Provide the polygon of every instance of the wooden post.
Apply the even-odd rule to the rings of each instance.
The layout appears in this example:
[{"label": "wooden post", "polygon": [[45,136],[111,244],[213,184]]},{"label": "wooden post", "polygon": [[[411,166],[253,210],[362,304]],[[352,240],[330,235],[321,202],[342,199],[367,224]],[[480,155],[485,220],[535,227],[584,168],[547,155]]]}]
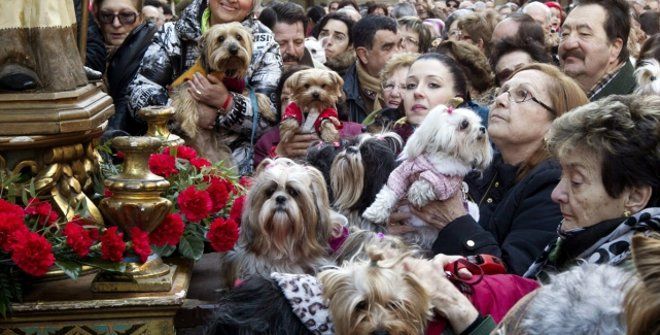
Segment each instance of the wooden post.
[{"label": "wooden post", "polygon": [[89,0],[82,0],[81,9],[80,35],[79,44],[80,42],[79,49],[80,55],[83,65],[86,63],[86,45],[89,17]]}]

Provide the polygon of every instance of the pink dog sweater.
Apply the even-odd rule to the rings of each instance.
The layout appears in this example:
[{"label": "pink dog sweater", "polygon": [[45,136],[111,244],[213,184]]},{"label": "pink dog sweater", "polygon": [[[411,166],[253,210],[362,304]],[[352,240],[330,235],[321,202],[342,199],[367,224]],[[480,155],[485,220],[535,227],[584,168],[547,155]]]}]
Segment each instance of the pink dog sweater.
[{"label": "pink dog sweater", "polygon": [[417,179],[424,179],[434,186],[436,196],[438,200],[445,200],[451,197],[457,191],[461,189],[463,176],[452,176],[440,173],[436,171],[425,155],[420,155],[414,159],[405,161],[394,170],[388,178],[387,186],[392,190],[399,199],[403,197],[410,185]]}]

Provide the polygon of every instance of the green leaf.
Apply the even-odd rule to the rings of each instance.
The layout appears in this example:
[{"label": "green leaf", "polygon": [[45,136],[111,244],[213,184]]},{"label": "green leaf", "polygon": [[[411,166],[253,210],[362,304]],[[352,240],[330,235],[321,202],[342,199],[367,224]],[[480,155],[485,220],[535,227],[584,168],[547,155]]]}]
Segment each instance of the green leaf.
[{"label": "green leaf", "polygon": [[164,245],[166,246],[152,246],[152,250],[157,254],[162,257],[167,257],[173,254],[176,250],[176,246]]},{"label": "green leaf", "polygon": [[201,259],[204,249],[204,239],[203,232],[200,226],[196,224],[188,224],[180,241],[179,245],[179,249],[182,255],[187,258],[195,260]]},{"label": "green leaf", "polygon": [[59,260],[55,262],[55,265],[61,269],[68,277],[74,280],[76,280],[79,276],[83,267],[80,264],[75,262],[62,260]]},{"label": "green leaf", "polygon": [[29,193],[32,198],[36,197],[35,182],[34,184],[35,179],[33,177],[30,181]]}]

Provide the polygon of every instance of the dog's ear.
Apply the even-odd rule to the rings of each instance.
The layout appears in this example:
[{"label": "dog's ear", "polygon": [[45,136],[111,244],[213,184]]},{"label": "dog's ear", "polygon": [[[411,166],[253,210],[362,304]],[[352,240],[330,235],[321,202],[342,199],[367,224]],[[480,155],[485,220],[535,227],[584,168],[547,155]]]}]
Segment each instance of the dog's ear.
[{"label": "dog's ear", "polygon": [[266,158],[262,160],[255,170],[255,171],[254,175],[256,176],[260,174],[268,167],[274,163],[275,161],[269,158]]},{"label": "dog's ear", "polygon": [[239,31],[239,33],[244,40],[245,42],[245,47],[250,59],[250,61],[253,53],[253,43],[251,31],[249,28],[243,26],[239,23],[241,27]]},{"label": "dog's ear", "polygon": [[381,141],[386,144],[388,148],[392,150],[395,155],[401,152],[403,145],[403,141],[401,137],[397,133],[393,132],[385,132],[375,135],[375,138]]},{"label": "dog's ear", "polygon": [[302,79],[304,75],[305,70],[301,70],[296,72],[292,75],[286,80],[285,85],[292,89],[294,92],[297,91],[297,88],[300,87]]},{"label": "dog's ear", "polygon": [[342,77],[334,71],[329,70],[331,71],[327,71],[327,75],[333,84],[333,88],[334,87],[336,91],[334,95],[340,98],[343,93],[343,89],[344,81]]},{"label": "dog's ear", "polygon": [[210,31],[207,31],[199,38],[198,43],[200,54],[199,59],[201,67],[205,70],[209,68],[209,64],[207,52],[205,52],[205,47],[207,44],[210,35],[212,30],[208,30]]}]

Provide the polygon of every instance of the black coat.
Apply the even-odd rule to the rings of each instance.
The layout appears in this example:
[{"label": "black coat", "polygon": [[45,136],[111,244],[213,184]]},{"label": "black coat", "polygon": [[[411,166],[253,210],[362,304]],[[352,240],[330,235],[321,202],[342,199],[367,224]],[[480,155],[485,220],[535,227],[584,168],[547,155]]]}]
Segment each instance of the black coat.
[{"label": "black coat", "polygon": [[510,273],[523,274],[536,258],[540,256],[545,246],[557,237],[556,230],[562,218],[559,206],[551,200],[551,193],[560,180],[561,168],[555,160],[547,160],[541,163],[518,182],[515,182],[516,167],[505,164],[498,153],[489,168],[483,173],[483,177],[465,178],[470,186],[470,197],[479,205],[480,219],[478,223],[468,214],[449,223],[439,234],[433,246],[434,253],[440,253],[458,255],[468,255],[484,253],[501,257]]},{"label": "black coat", "polygon": [[135,136],[143,135],[146,131],[146,125],[144,121],[135,119],[128,110],[128,96],[129,98],[128,86],[135,76],[141,61],[157,30],[157,26],[150,22],[147,22],[135,28],[111,57],[108,62],[107,75],[108,93],[113,99],[115,107],[115,113],[110,119],[106,133],[112,133],[118,131]]},{"label": "black coat", "polygon": [[[86,50],[85,66],[104,74],[105,70],[107,53],[103,37],[99,27],[94,19],[93,13],[89,12],[88,17],[87,31]],[[82,1],[76,0],[74,2],[76,14],[77,26],[77,35],[80,39],[82,26],[81,27],[82,15]],[[80,46],[80,41],[77,42]]]}]

